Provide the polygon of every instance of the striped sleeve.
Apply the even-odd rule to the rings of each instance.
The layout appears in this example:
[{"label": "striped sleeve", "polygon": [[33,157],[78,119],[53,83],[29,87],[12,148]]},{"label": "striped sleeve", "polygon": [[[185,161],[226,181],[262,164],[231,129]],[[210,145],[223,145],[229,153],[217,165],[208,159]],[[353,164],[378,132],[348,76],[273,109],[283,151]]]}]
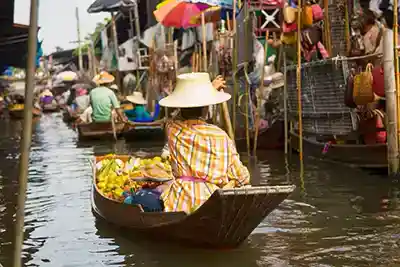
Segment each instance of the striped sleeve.
[{"label": "striped sleeve", "polygon": [[250,174],[246,166],[244,166],[240,159],[239,155],[233,142],[229,139],[228,142],[229,150],[231,154],[231,160],[227,175],[229,180],[235,180],[236,182],[236,186],[240,187],[246,185],[250,183]]}]

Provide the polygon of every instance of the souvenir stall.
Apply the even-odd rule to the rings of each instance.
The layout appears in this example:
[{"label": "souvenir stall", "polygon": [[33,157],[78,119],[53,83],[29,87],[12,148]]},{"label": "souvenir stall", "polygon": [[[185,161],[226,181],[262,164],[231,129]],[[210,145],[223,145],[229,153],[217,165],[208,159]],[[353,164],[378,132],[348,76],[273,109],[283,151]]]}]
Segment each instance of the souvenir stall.
[{"label": "souvenir stall", "polygon": [[286,67],[288,119],[291,123],[290,140],[291,147],[303,154],[303,144],[304,142],[304,154],[362,167],[387,168],[386,151],[386,140],[384,100],[383,68],[381,63],[383,26],[374,13],[358,4],[341,1],[330,4],[326,1],[322,4],[306,2],[302,5],[299,0],[302,10],[284,7],[284,16],[285,20],[282,38],[282,43],[286,44],[285,50],[286,58],[289,63]]}]

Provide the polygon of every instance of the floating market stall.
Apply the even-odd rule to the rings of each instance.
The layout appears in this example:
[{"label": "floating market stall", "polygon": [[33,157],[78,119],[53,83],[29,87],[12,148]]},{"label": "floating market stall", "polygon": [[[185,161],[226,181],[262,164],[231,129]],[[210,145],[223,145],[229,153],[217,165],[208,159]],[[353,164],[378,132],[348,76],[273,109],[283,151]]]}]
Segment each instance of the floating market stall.
[{"label": "floating market stall", "polygon": [[168,162],[158,157],[147,159],[143,159],[127,156],[107,156],[95,158],[93,165],[92,209],[95,215],[99,218],[113,224],[118,227],[130,230],[143,235],[148,238],[164,239],[178,241],[183,241],[189,244],[211,248],[231,248],[239,246],[261,222],[274,209],[293,192],[295,186],[265,186],[217,190],[205,203],[189,214],[182,212],[156,212],[146,211],[139,205],[129,204],[130,193],[142,188],[153,188],[172,179],[171,167]]}]

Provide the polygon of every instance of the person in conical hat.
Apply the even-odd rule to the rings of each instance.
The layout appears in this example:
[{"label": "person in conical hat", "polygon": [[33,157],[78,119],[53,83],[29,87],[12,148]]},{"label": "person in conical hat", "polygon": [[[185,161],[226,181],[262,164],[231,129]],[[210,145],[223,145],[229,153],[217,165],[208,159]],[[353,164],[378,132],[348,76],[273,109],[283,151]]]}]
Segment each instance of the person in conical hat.
[{"label": "person in conical hat", "polygon": [[[150,122],[154,121],[154,116],[149,113],[146,109],[145,105],[148,103],[141,92],[133,92],[133,94],[126,97],[126,100],[132,103],[133,108],[129,110],[125,110],[125,114],[128,118],[130,121],[139,122]],[[156,109],[157,111],[157,106]]]},{"label": "person in conical hat", "polygon": [[109,88],[115,80],[114,76],[104,71],[94,77],[93,82],[99,86],[90,91],[91,108],[92,110],[91,117],[93,122],[103,122],[118,118],[123,121],[127,121],[127,119],[123,112],[120,108],[120,104],[114,92]]},{"label": "person in conical hat", "polygon": [[250,176],[249,171],[241,162],[234,143],[224,131],[215,125],[207,123],[204,118],[210,105],[216,105],[228,101],[232,96],[219,90],[225,87],[225,81],[219,76],[212,83],[208,73],[189,73],[177,76],[177,83],[173,93],[158,102],[161,106],[180,109],[178,115],[166,122],[165,129],[168,140],[166,147],[169,151],[169,157],[175,179],[169,185],[158,187],[157,191],[162,192],[160,197],[166,212],[182,211],[189,214],[199,207],[212,195],[214,191],[221,188],[238,187],[249,185]]}]

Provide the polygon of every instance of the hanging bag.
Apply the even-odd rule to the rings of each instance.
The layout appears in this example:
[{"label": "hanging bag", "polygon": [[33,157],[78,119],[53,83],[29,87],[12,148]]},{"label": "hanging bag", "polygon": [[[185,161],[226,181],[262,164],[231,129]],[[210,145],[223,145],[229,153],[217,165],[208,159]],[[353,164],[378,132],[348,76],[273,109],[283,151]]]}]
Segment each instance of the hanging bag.
[{"label": "hanging bag", "polygon": [[303,7],[302,18],[302,22],[304,26],[312,26],[313,22],[313,11],[312,6],[308,4]]},{"label": "hanging bag", "polygon": [[354,83],[355,70],[353,68],[349,73],[349,75],[347,81],[347,86],[345,90],[344,101],[345,105],[350,108],[356,108],[357,106],[354,101],[353,97]]},{"label": "hanging bag", "polygon": [[324,18],[324,14],[322,9],[319,4],[313,4],[312,6],[311,4],[313,19],[314,22],[322,21]]},{"label": "hanging bag", "polygon": [[282,30],[285,34],[286,33],[297,31],[297,24],[295,23],[291,23],[291,24],[284,22],[282,26]]},{"label": "hanging bag", "polygon": [[365,105],[374,101],[373,84],[372,68],[372,64],[368,63],[366,67],[366,71],[362,72],[354,77],[354,86],[353,95],[354,103],[357,105]]},{"label": "hanging bag", "polygon": [[385,97],[384,80],[384,71],[382,67],[383,66],[377,66],[372,70],[373,82],[373,92],[380,97]]},{"label": "hanging bag", "polygon": [[289,24],[294,23],[296,20],[297,13],[297,9],[293,7],[292,7],[288,4],[287,3],[283,9],[283,13],[284,21]]}]

